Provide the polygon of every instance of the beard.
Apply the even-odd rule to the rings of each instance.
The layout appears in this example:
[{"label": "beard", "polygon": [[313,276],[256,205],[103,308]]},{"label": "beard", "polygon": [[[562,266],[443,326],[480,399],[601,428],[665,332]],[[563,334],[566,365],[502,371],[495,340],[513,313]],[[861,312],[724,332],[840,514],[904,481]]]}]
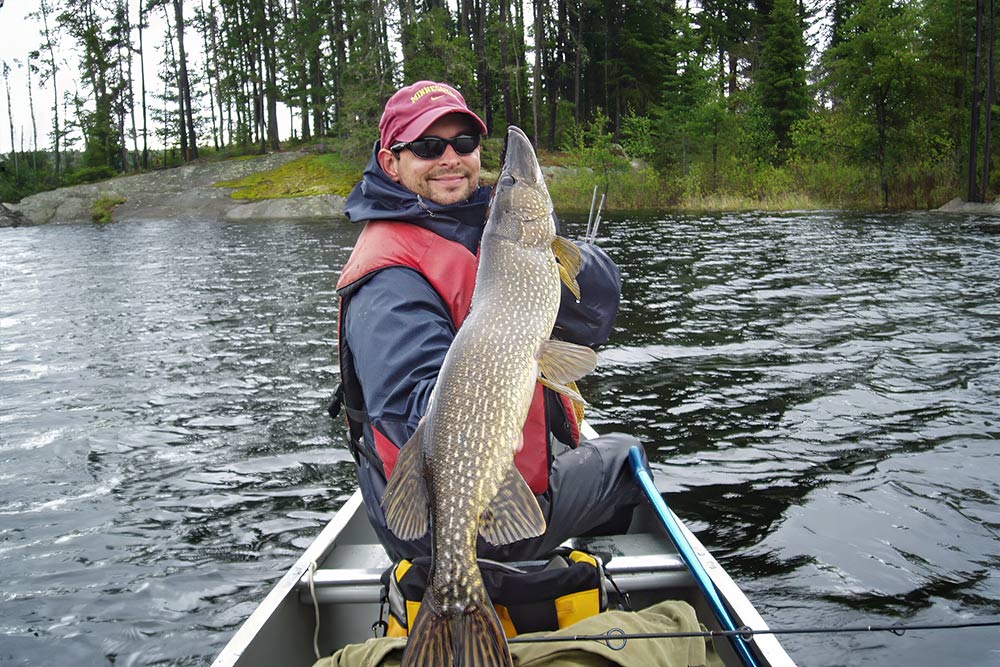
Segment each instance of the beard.
[{"label": "beard", "polygon": [[419,195],[441,205],[451,205],[468,199],[474,194],[478,187],[478,179],[474,177],[473,170],[461,165],[456,167],[431,170],[414,184],[404,184]]}]

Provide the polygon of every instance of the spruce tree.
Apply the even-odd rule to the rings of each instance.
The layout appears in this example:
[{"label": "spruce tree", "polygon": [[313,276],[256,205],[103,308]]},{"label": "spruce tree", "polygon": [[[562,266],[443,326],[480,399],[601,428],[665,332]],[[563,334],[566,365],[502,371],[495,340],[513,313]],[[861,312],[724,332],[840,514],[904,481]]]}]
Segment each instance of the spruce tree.
[{"label": "spruce tree", "polygon": [[803,23],[799,15],[795,0],[774,0],[770,15],[766,25],[765,38],[762,48],[760,66],[754,77],[760,101],[767,114],[778,145],[779,155],[791,147],[791,130],[794,123],[808,116],[811,98],[806,79],[807,46],[803,34]]}]

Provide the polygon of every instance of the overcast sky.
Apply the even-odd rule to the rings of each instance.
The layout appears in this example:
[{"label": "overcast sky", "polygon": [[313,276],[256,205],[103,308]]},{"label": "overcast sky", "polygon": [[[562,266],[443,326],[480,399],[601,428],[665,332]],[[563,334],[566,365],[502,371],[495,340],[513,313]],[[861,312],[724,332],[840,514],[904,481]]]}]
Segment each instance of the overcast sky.
[{"label": "overcast sky", "polygon": [[[0,60],[10,68],[9,78],[10,102],[14,125],[15,143],[19,151],[23,132],[25,151],[32,148],[31,114],[29,108],[26,66],[28,53],[40,47],[42,41],[39,26],[35,21],[27,18],[27,14],[37,10],[39,0],[0,0]],[[50,87],[39,89],[37,79],[32,84],[39,145],[43,148],[50,146],[47,135],[51,128],[52,91]],[[5,88],[0,93],[0,154],[11,151],[10,125],[7,92]],[[66,65],[62,69],[59,84],[62,89],[74,83],[68,75],[75,74],[75,66]],[[63,57],[76,58],[72,53],[63,53]]]},{"label": "overcast sky", "polygon": [[[28,91],[27,62],[29,53],[40,48],[43,41],[41,23],[27,16],[38,10],[39,0],[0,0],[0,61],[9,65],[10,106],[6,89],[0,89],[0,154],[9,152],[11,147],[10,115],[13,116],[15,149],[28,151],[34,147]],[[165,33],[162,12],[155,12],[147,17],[151,27],[143,33],[147,54],[145,60],[147,91],[163,91],[157,73],[162,57],[162,43]],[[42,88],[37,74],[32,76],[33,103],[39,150],[51,150],[51,145],[53,93],[50,81]],[[80,90],[79,73],[79,55],[71,46],[70,39],[63,34],[61,38],[61,48],[55,56],[61,64],[57,76],[60,98],[68,91]],[[186,32],[186,48],[190,67],[197,68],[201,60],[200,37],[189,26]],[[290,135],[292,125],[287,108],[279,104],[279,136],[283,139]],[[133,17],[133,26],[137,21],[138,4],[129,2]],[[50,6],[61,7],[61,0],[50,0]],[[202,137],[198,144],[211,142],[211,137]],[[155,127],[149,141],[155,145]],[[50,17],[50,29],[54,28],[54,20]],[[61,110],[61,126],[64,115]],[[89,91],[81,91],[85,96]],[[78,142],[76,148],[82,149]]]},{"label": "overcast sky", "polygon": [[[12,110],[14,129],[14,144],[17,150],[31,150],[33,139],[28,91],[27,62],[29,53],[40,48],[43,41],[41,22],[27,16],[38,10],[39,0],[0,0],[0,60],[9,66],[10,104],[9,108],[6,89],[0,90],[0,154],[11,151],[11,135],[8,108]],[[33,104],[40,150],[52,149],[49,135],[52,129],[53,90],[50,81],[43,88],[36,73],[32,76]],[[161,42],[165,33],[162,16],[155,13],[148,17],[151,25],[144,33],[145,47],[147,51],[145,62],[147,90],[151,92],[162,87],[156,73],[162,58]],[[80,90],[79,73],[79,56],[69,37],[62,35],[59,40],[61,47],[55,55],[60,64],[57,79],[61,98],[67,91]],[[201,56],[198,41],[188,27],[187,49],[191,66],[196,67]],[[56,6],[55,13],[62,4],[60,0],[50,0],[50,6]],[[131,10],[136,14],[138,5],[130,1]],[[50,16],[49,30],[55,27],[55,20]],[[137,23],[137,14],[133,19],[133,24]],[[61,108],[61,126],[64,115]]]}]

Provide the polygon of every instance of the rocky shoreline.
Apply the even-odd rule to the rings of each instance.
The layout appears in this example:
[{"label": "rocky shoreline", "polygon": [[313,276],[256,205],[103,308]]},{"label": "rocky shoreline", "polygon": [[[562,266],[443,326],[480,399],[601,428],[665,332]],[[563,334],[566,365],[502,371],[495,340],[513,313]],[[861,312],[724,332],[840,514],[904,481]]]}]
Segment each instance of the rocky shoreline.
[{"label": "rocky shoreline", "polygon": [[[294,220],[325,219],[343,216],[345,199],[336,195],[324,195],[254,201],[239,200],[231,198],[232,188],[218,187],[216,183],[239,179],[252,174],[270,170],[304,156],[299,150],[214,162],[204,162],[112,179],[104,182],[67,187],[26,197],[19,204],[0,204],[0,227],[90,222],[95,202],[101,199],[124,202],[114,207],[111,218],[115,222],[159,219],[271,220],[277,219]],[[956,198],[935,211],[1000,216],[1000,201],[992,203],[969,203]]]},{"label": "rocky shoreline", "polygon": [[202,162],[174,168],[121,177],[98,183],[67,187],[26,197],[20,203],[0,205],[0,226],[12,226],[87,222],[91,220],[94,203],[102,199],[124,201],[112,211],[112,222],[163,219],[217,219],[222,220],[319,219],[342,216],[345,198],[334,195],[323,195],[251,202],[231,198],[232,188],[216,187],[215,183],[243,178],[248,175],[273,169],[303,156],[302,152],[290,151],[246,158],[214,162]]},{"label": "rocky shoreline", "polygon": [[0,227],[15,227],[29,224],[29,222],[23,215],[16,211],[10,209],[5,205],[0,202]]},{"label": "rocky shoreline", "polygon": [[938,212],[967,213],[989,215],[996,215],[1000,216],[1000,200],[990,203],[967,202],[959,198],[955,198],[943,206],[934,210]]}]

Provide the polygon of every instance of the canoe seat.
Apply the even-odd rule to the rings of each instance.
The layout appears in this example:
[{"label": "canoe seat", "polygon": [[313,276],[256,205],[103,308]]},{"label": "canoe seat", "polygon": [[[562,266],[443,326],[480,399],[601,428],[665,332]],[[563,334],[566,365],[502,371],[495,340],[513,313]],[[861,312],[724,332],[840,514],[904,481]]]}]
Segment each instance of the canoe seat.
[{"label": "canoe seat", "polygon": [[[595,554],[610,554],[605,563],[606,570],[622,592],[629,592],[669,588],[683,585],[690,581],[690,575],[682,559],[673,551],[664,553],[662,540],[652,535],[630,534],[607,537],[573,541],[574,548],[583,548]],[[378,602],[381,594],[381,575],[390,564],[381,546],[375,545],[344,545],[335,549],[328,559],[311,577],[307,572],[296,584],[302,603],[313,604],[312,589],[319,604],[367,603]],[[524,566],[532,563],[513,563]]]}]

